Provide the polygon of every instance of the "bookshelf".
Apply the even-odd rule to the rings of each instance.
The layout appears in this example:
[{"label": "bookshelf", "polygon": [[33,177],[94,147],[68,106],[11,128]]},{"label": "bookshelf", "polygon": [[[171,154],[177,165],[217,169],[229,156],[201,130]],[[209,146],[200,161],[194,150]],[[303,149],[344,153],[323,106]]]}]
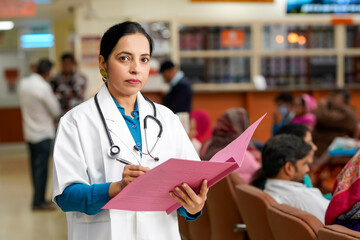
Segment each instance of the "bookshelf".
[{"label": "bookshelf", "polygon": [[348,87],[360,85],[360,26],[338,24],[332,25],[330,19],[303,19],[280,20],[263,22],[259,21],[249,22],[235,22],[220,23],[187,21],[171,21],[171,27],[175,33],[172,37],[173,48],[171,55],[173,59],[189,77],[194,85],[194,89],[204,91],[217,89],[219,91],[238,91],[238,89],[255,89],[251,79],[258,75],[264,75],[269,89],[327,89],[335,87]]}]

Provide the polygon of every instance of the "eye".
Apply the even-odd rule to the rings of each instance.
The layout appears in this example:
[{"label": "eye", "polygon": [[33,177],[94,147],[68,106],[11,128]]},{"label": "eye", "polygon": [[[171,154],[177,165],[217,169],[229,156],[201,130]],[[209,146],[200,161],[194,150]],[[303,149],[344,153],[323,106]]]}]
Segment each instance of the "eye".
[{"label": "eye", "polygon": [[119,57],[120,61],[125,62],[130,60],[129,56],[120,56],[120,59]]},{"label": "eye", "polygon": [[151,60],[147,57],[143,57],[145,58],[142,58],[142,62],[147,63]]}]

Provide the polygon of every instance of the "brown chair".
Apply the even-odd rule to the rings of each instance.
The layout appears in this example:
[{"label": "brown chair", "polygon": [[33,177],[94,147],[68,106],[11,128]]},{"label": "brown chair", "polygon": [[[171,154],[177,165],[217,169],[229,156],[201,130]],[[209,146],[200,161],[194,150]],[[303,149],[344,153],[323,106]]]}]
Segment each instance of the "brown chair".
[{"label": "brown chair", "polygon": [[230,176],[218,182],[218,183],[211,187],[208,193],[207,200],[203,209],[203,214],[195,221],[187,222],[184,217],[179,216],[179,226],[181,237],[185,240],[224,240],[222,239],[231,240],[247,240],[247,234],[243,231],[234,231],[234,225],[243,223],[236,204],[233,188],[233,184],[239,184],[243,183],[239,176],[230,174]]},{"label": "brown chair", "polygon": [[267,209],[267,214],[270,226],[273,234],[276,240],[316,240],[319,229],[324,227],[323,223],[316,217],[309,213],[289,205],[282,204],[272,206]]},{"label": "brown chair", "polygon": [[247,232],[251,240],[275,240],[271,231],[270,226],[267,219],[266,210],[269,207],[277,204],[275,200],[269,195],[263,191],[253,186],[244,184],[238,185],[235,188],[236,195],[240,212],[241,215],[246,225]]},{"label": "brown chair", "polygon": [[327,225],[323,228],[319,230],[318,235],[318,240],[351,240],[360,239],[360,232],[355,231],[347,228],[343,226],[334,224],[335,225]]},{"label": "brown chair", "polygon": [[210,239],[213,240],[243,240],[248,239],[246,233],[241,231],[234,231],[234,227],[235,225],[243,222],[241,217],[237,206],[235,197],[232,190],[232,182],[229,176],[228,176],[217,183],[209,189],[208,195],[206,203],[209,215],[210,229],[211,235]]}]

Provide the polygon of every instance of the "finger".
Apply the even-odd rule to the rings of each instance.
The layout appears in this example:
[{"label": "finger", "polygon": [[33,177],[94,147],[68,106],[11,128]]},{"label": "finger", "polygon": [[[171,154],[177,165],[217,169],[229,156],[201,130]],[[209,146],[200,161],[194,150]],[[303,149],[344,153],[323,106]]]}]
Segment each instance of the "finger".
[{"label": "finger", "polygon": [[180,197],[188,204],[192,204],[192,202],[188,195],[179,188],[181,187],[177,187],[175,189],[178,194],[179,194],[179,198]]},{"label": "finger", "polygon": [[145,174],[145,172],[141,171],[131,171],[127,173],[128,176],[135,177],[135,178],[140,176],[141,175]]},{"label": "finger", "polygon": [[183,206],[186,205],[186,202],[182,199],[177,196],[177,195],[172,192],[169,192],[170,196],[172,197],[179,203]]},{"label": "finger", "polygon": [[186,192],[190,199],[195,200],[197,196],[197,195],[189,185],[185,183],[183,183],[182,186]]},{"label": "finger", "polygon": [[204,181],[203,179],[202,186],[200,192],[200,194],[199,194],[201,198],[206,198],[208,191],[207,182],[206,178]]},{"label": "finger", "polygon": [[139,171],[146,172],[150,170],[150,168],[141,166],[142,165],[126,165],[125,168],[127,170],[135,171]]}]

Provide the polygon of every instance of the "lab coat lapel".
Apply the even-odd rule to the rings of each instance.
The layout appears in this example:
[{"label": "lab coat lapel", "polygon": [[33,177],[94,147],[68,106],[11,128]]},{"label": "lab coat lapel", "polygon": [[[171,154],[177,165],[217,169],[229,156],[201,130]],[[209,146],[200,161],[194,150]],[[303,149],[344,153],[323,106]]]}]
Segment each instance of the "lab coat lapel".
[{"label": "lab coat lapel", "polygon": [[[127,147],[129,152],[131,152],[134,158],[132,162],[135,164],[138,164],[135,159],[139,159],[139,155],[132,149],[135,144],[134,140],[123,117],[118,109],[111,96],[106,86],[104,84],[98,94],[99,103],[101,108],[103,112],[104,117],[107,124],[115,145],[120,145],[116,141],[120,141]],[[120,150],[120,155],[123,156],[123,149]],[[126,160],[131,160],[130,158]]]}]

